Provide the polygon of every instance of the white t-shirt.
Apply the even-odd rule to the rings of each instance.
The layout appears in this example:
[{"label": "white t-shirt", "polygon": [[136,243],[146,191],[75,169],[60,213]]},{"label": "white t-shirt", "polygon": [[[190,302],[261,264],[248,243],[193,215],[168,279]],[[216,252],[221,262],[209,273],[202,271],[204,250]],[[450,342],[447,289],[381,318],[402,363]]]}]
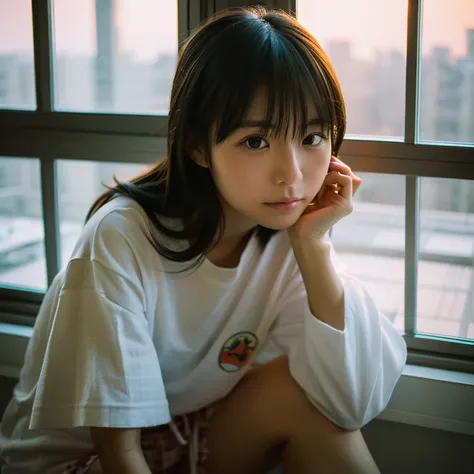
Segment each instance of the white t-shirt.
[{"label": "white t-shirt", "polygon": [[67,268],[57,275],[44,299],[27,352],[18,385],[4,415],[0,429],[0,446],[5,474],[35,473],[54,474],[61,472],[65,463],[93,449],[88,427],[145,427],[169,423],[170,417],[199,409],[228,394],[254,363],[285,353],[289,355],[291,373],[316,407],[337,424],[348,429],[359,428],[381,412],[387,404],[406,361],[406,345],[400,334],[380,312],[359,281],[348,274],[331,249],[333,262],[344,283],[345,299],[345,330],[340,332],[311,315],[304,285],[286,232],[277,233],[262,250],[255,235],[251,238],[236,268],[219,268],[206,259],[197,270],[175,273],[189,265],[169,261],[158,254],[149,241],[148,219],[142,208],[131,199],[120,197],[102,207],[84,227]]}]

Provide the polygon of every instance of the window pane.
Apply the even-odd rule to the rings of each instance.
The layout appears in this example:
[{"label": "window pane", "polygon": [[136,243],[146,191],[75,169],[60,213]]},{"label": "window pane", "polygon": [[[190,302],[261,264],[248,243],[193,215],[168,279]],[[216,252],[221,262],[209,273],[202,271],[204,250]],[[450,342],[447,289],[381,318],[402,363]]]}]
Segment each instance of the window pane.
[{"label": "window pane", "polygon": [[407,0],[366,0],[362,1],[346,0],[298,0],[297,5],[298,20],[313,33],[328,55],[335,69],[343,90],[346,103],[348,120],[347,133],[353,135],[387,137],[393,139],[401,139],[404,135],[405,96]]},{"label": "window pane", "polygon": [[46,290],[46,268],[44,248],[44,233],[40,186],[40,167],[39,160],[0,157],[0,285],[43,290]]},{"label": "window pane", "polygon": [[474,144],[474,2],[470,0],[432,0],[423,2],[421,93],[420,139],[424,141],[461,142]]},{"label": "window pane", "polygon": [[68,160],[60,161],[58,166],[60,234],[61,242],[61,263],[62,269],[66,266],[83,226],[86,215],[96,198],[106,190],[102,183],[113,186],[113,174],[120,180],[126,180],[134,177],[147,169],[150,165],[95,162],[88,162]]},{"label": "window pane", "polygon": [[331,237],[340,259],[348,266],[350,272],[361,280],[376,302],[378,307],[395,325],[400,331],[404,331],[404,286],[405,276],[404,272],[405,244],[405,176],[365,173],[356,173],[363,179],[363,183],[355,196],[354,212],[337,223]]},{"label": "window pane", "polygon": [[31,0],[0,0],[0,108],[14,109],[32,109],[36,108],[34,63]]},{"label": "window pane", "polygon": [[424,333],[474,339],[474,181],[433,178],[422,178],[421,197],[419,281],[418,286],[418,313],[417,330]]},{"label": "window pane", "polygon": [[53,0],[54,18],[55,86],[55,109],[92,112],[147,114],[159,114],[166,115],[168,111],[171,86],[178,51],[177,12],[177,0],[85,0],[78,2],[74,0]]}]

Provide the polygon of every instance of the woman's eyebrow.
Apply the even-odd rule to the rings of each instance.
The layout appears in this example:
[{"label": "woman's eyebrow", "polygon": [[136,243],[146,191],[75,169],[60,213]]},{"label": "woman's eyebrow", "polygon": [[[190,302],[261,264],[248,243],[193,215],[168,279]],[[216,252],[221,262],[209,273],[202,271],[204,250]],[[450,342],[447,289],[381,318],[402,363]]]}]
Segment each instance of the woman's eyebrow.
[{"label": "woman's eyebrow", "polygon": [[[274,124],[268,121],[262,120],[243,120],[238,129],[247,128],[254,128],[269,129],[276,128]],[[326,122],[322,119],[318,118],[314,118],[309,120],[305,128],[312,126],[319,125],[325,125]]]},{"label": "woman's eyebrow", "polygon": [[320,125],[326,125],[327,123],[326,121],[320,118],[313,118],[308,122],[307,127],[311,126]]},{"label": "woman's eyebrow", "polygon": [[275,127],[275,125],[270,122],[262,120],[263,121],[255,120],[243,120],[239,127],[240,128],[255,128],[270,129]]}]

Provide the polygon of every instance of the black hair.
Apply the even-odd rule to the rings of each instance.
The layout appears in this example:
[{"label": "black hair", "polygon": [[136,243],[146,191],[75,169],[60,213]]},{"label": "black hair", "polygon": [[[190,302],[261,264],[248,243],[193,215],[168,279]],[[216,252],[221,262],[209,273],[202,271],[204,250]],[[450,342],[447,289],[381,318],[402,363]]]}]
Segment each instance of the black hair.
[{"label": "black hair", "polygon": [[[312,117],[308,117],[308,104],[314,105],[319,119],[323,120],[329,131],[332,154],[337,156],[344,137],[346,126],[346,114],[341,88],[327,56],[312,34],[293,17],[281,11],[270,11],[261,7],[232,9],[218,14],[198,27],[181,48],[178,59],[172,88],[168,121],[167,155],[148,171],[128,182],[118,182],[114,176],[116,184],[98,198],[88,213],[87,220],[103,205],[118,195],[128,196],[140,204],[154,227],[165,236],[187,242],[184,250],[172,250],[151,233],[150,240],[159,253],[172,261],[181,262],[193,261],[189,268],[199,265],[207,252],[217,243],[226,226],[212,175],[212,147],[224,140],[241,125],[257,93],[264,90],[267,102],[266,122],[274,124],[273,133],[283,135],[304,133],[301,129]],[[203,148],[208,167],[199,166],[186,151],[190,139]],[[259,226],[255,230],[263,247],[277,231]],[[177,218],[183,223],[178,227],[165,226],[163,218]]]}]

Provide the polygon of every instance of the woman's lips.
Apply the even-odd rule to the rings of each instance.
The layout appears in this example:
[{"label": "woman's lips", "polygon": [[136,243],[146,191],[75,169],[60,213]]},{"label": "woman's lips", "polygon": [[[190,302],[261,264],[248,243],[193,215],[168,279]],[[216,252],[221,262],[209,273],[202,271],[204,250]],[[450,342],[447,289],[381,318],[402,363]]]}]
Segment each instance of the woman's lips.
[{"label": "woman's lips", "polygon": [[291,211],[298,207],[302,199],[294,199],[296,200],[285,202],[264,203],[267,205],[267,206],[275,210],[284,211]]}]

